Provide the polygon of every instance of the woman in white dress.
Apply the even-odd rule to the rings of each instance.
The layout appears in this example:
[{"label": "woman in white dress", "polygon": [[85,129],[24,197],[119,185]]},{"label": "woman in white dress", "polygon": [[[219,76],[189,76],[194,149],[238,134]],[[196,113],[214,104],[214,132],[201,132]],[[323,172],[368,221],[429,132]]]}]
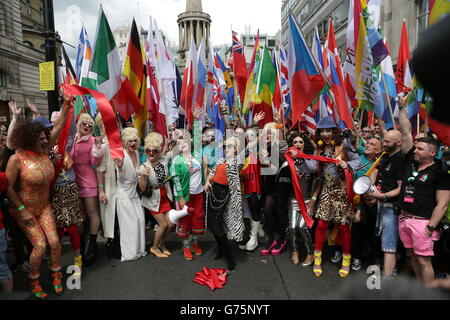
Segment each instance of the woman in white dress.
[{"label": "woman in white dress", "polygon": [[140,145],[140,139],[138,136],[138,131],[134,128],[125,128],[122,132],[122,139],[125,151],[125,156],[123,161],[116,161],[117,177],[116,206],[120,232],[120,243],[122,256],[121,261],[129,261],[138,259],[146,255],[145,246],[145,224],[144,211],[141,205],[139,197],[136,190],[136,185],[138,180],[139,158],[138,149]]}]

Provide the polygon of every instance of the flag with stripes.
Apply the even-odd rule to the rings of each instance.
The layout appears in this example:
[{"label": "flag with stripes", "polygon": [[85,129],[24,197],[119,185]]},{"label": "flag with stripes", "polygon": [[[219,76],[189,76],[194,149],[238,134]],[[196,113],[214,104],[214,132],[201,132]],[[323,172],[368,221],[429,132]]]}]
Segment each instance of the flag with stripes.
[{"label": "flag with stripes", "polygon": [[317,128],[317,124],[315,120],[315,116],[314,114],[311,106],[309,106],[303,115],[300,120],[300,130],[305,131],[307,131],[313,134],[314,134]]}]

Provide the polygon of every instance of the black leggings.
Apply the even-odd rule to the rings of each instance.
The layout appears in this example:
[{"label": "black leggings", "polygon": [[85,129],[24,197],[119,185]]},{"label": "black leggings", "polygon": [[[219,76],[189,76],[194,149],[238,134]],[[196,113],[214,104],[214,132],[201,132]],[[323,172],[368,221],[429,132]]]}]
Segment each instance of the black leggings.
[{"label": "black leggings", "polygon": [[252,217],[252,220],[255,221],[259,222],[261,219],[260,200],[260,198],[258,194],[256,193],[252,193],[250,197],[247,198],[249,205]]},{"label": "black leggings", "polygon": [[268,235],[268,241],[270,245],[275,239],[275,232],[278,236],[277,242],[284,242],[286,237],[286,230],[288,226],[288,202],[290,191],[292,187],[289,183],[279,183],[276,187],[276,193],[267,195],[265,201],[264,209],[265,221],[265,225],[266,231]]}]

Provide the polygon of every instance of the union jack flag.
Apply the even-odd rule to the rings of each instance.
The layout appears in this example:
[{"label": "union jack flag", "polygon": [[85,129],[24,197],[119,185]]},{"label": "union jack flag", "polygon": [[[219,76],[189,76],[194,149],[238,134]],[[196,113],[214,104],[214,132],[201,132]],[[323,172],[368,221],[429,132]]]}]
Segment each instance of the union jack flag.
[{"label": "union jack flag", "polygon": [[238,39],[237,37],[237,33],[233,31],[232,32],[232,41],[233,43],[232,48],[233,52],[237,52],[237,53],[241,54],[243,53],[243,49],[242,45]]},{"label": "union jack flag", "polygon": [[303,115],[301,119],[300,125],[300,129],[303,131],[308,131],[313,134],[314,134],[317,128],[317,124],[315,120],[315,116],[311,107],[312,106],[309,106]]}]

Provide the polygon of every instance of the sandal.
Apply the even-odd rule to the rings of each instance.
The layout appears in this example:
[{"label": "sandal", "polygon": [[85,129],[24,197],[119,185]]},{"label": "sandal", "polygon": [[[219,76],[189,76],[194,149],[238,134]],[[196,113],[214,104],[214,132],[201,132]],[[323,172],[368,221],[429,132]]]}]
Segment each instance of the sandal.
[{"label": "sandal", "polygon": [[315,251],[314,254],[314,263],[313,272],[315,276],[319,277],[321,276],[323,272],[321,267],[322,259],[321,254],[322,256],[322,251]]},{"label": "sandal", "polygon": [[351,255],[344,254],[343,257],[341,269],[339,271],[339,276],[343,278],[348,276],[350,269],[351,259]]},{"label": "sandal", "polygon": [[38,279],[34,280],[35,279],[30,279],[30,288],[33,295],[36,299],[42,300],[47,298],[48,294],[44,292],[42,288]]},{"label": "sandal", "polygon": [[51,272],[52,283],[55,293],[55,294],[59,296],[63,294],[62,275],[63,274],[59,271],[57,272]]}]

